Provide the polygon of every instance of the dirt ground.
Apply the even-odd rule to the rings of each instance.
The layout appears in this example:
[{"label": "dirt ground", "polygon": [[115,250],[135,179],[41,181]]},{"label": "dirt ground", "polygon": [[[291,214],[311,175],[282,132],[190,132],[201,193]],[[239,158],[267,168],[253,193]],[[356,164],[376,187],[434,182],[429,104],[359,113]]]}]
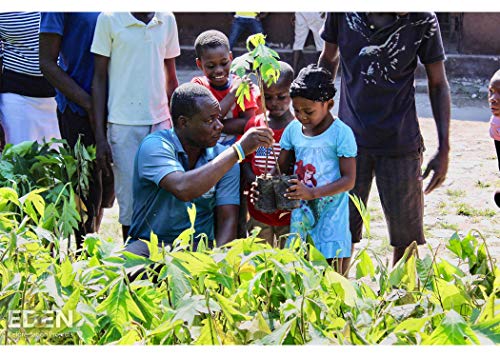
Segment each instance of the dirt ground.
[{"label": "dirt ground", "polygon": [[[452,119],[450,141],[451,147],[449,169],[446,181],[443,185],[425,197],[425,205],[424,220],[427,245],[420,248],[420,254],[424,256],[429,253],[429,248],[443,252],[447,240],[456,232],[463,237],[471,230],[478,230],[487,240],[491,255],[498,260],[500,256],[500,210],[493,201],[493,193],[500,188],[500,179],[493,142],[488,133],[488,112],[484,101],[467,101],[467,108],[455,103],[461,98],[454,97],[455,104],[452,108],[452,118],[455,113],[460,120]],[[386,224],[374,184],[368,205],[371,216],[371,235],[356,246],[357,250],[368,245],[370,254],[382,255],[387,261],[392,261],[392,250],[388,242]],[[434,119],[422,117],[420,123],[427,150],[424,155],[424,168],[437,147],[437,136]],[[112,209],[106,210],[100,233],[106,236],[110,236],[117,240],[121,240],[121,229],[117,222],[118,218],[118,208],[116,202]],[[428,97],[422,93],[423,98],[416,100],[428,103]],[[426,110],[422,109],[418,113],[430,116]],[[470,121],[468,113],[463,119],[465,111],[470,111]],[[424,182],[424,186],[429,182],[429,178]]]},{"label": "dirt ground", "polygon": [[[496,207],[493,198],[494,191],[500,188],[500,176],[493,142],[488,134],[489,124],[485,122],[458,120],[451,120],[450,143],[451,147],[449,167],[447,178],[443,185],[424,197],[425,202],[424,215],[424,224],[426,239],[432,250],[436,250],[441,244],[440,253],[448,239],[456,232],[462,237],[472,230],[478,230],[487,240],[491,255],[498,260],[500,256],[500,209]],[[371,236],[360,243],[359,248],[369,245],[375,254],[383,254],[388,260],[393,254],[387,238],[387,230],[378,194],[375,187],[371,193],[368,205],[371,216]],[[437,149],[437,134],[433,118],[421,118],[420,123],[427,150],[424,155],[424,167]],[[429,253],[428,247],[421,247],[420,252],[424,255]],[[424,186],[429,182],[430,176],[424,181]]]}]

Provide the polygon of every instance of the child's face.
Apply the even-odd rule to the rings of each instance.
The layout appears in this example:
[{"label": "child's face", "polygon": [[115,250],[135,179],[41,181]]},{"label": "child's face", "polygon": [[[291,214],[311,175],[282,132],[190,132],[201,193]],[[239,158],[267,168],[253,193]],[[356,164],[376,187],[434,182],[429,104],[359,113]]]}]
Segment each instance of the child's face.
[{"label": "child's face", "polygon": [[196,61],[197,66],[201,69],[211,84],[217,86],[223,86],[227,84],[229,77],[230,66],[232,61],[232,55],[230,51],[223,46],[221,46],[214,48],[207,48],[202,51],[201,58],[197,58]]},{"label": "child's face", "polygon": [[500,78],[496,77],[498,78],[493,78],[489,86],[489,92],[488,99],[490,106],[490,108],[494,116],[500,117]]},{"label": "child's face", "polygon": [[279,118],[289,111],[291,99],[289,93],[290,89],[290,85],[286,83],[280,83],[278,80],[278,83],[272,85],[264,88],[264,95],[266,108],[269,112],[270,117]]},{"label": "child's face", "polygon": [[315,132],[315,129],[319,128],[324,119],[329,115],[329,111],[333,106],[333,98],[325,102],[320,102],[314,101],[301,97],[294,97],[292,100],[295,117],[300,121],[304,128],[311,132]]}]

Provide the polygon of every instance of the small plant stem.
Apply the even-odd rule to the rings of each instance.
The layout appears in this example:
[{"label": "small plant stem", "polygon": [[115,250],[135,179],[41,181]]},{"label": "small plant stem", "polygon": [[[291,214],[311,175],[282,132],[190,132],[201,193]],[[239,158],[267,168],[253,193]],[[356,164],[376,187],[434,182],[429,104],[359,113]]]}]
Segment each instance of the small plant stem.
[{"label": "small plant stem", "polygon": [[210,330],[212,342],[212,345],[216,345],[215,342],[215,336],[217,332],[215,330],[215,324],[213,320],[212,313],[209,304],[209,292],[207,289],[205,292],[206,302],[206,304],[208,312],[210,326]]},{"label": "small plant stem", "polygon": [[487,255],[490,266],[491,271],[494,275],[495,271],[495,266],[493,260],[491,256],[485,239],[481,232],[476,229],[472,229],[472,231],[477,233],[483,241]]},{"label": "small plant stem", "polygon": [[[264,114],[265,122],[266,127],[269,128],[267,113],[265,102],[264,89],[262,77],[258,73],[257,78],[261,95],[261,109]],[[273,148],[271,148],[275,162],[275,163],[277,170],[279,176],[281,176],[281,172],[278,163],[278,161]],[[265,172],[266,177],[269,170],[268,167],[268,163],[269,153],[267,149],[266,151]]]},{"label": "small plant stem", "polygon": [[301,309],[301,320],[300,322],[301,326],[300,331],[301,329],[301,335],[303,344],[307,343],[306,342],[305,333],[305,324],[304,320],[305,320],[304,314],[305,296],[305,288],[302,296]]}]

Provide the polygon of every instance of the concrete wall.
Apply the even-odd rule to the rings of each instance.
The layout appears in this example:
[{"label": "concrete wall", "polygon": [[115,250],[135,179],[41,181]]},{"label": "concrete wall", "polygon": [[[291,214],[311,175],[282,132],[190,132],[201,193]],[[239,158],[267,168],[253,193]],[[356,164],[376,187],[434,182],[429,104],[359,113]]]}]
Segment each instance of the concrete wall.
[{"label": "concrete wall", "polygon": [[495,13],[464,13],[462,18],[461,31],[461,39],[459,48],[459,52],[465,54],[500,55],[500,13]]},{"label": "concrete wall", "polygon": [[[195,40],[198,34],[206,30],[215,29],[223,32],[229,36],[231,24],[233,17],[233,13],[229,12],[194,13],[194,12],[185,13],[177,12],[175,14],[179,30],[179,37],[181,45],[186,45],[193,46]],[[293,41],[293,26],[291,22],[294,13],[279,12],[281,13],[269,13],[262,21],[264,31],[268,34],[267,41],[274,48],[290,48]],[[240,46],[244,46],[243,38],[240,42]]]},{"label": "concrete wall", "polygon": [[[178,66],[183,67],[189,67],[194,65],[195,56],[193,47],[196,37],[205,30],[214,29],[224,32],[228,37],[234,13],[228,12],[195,13],[191,12],[187,13],[175,12],[178,27],[180,44],[182,49],[180,58],[176,61]],[[269,13],[262,21],[264,30],[267,35],[266,41],[269,46],[277,50],[282,60],[292,63],[292,47],[294,36],[294,29],[292,23],[294,12]],[[247,36],[243,35],[233,51],[236,57],[246,51],[245,46],[245,41]],[[305,54],[305,60],[308,63],[314,62],[316,57],[315,51],[306,49]],[[313,39],[310,33],[305,46],[314,44]]]}]

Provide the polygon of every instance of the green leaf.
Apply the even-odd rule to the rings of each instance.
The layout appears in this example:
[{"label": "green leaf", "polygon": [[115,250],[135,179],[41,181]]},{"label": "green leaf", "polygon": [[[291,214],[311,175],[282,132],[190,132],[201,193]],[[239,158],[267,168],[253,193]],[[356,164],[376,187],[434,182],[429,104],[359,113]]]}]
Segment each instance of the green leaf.
[{"label": "green leaf", "polygon": [[230,324],[234,325],[235,321],[243,321],[251,318],[240,312],[240,307],[234,302],[215,292],[214,291],[214,296],[217,301],[221,307],[222,311]]},{"label": "green leaf", "polygon": [[329,283],[336,294],[345,304],[353,308],[355,305],[356,292],[354,287],[350,281],[341,275],[336,272],[332,270],[327,270],[325,273],[325,280]]},{"label": "green leaf", "polygon": [[63,206],[60,218],[61,230],[64,237],[68,237],[72,234],[74,230],[78,228],[78,223],[80,220],[80,216],[76,208],[75,202],[73,193],[70,196],[70,200],[63,199]]},{"label": "green leaf", "polygon": [[141,339],[140,335],[137,330],[133,329],[130,329],[117,343],[117,345],[131,345],[135,344],[140,341],[141,341]]},{"label": "green leaf", "polygon": [[96,311],[99,313],[106,313],[114,322],[116,326],[121,328],[130,321],[132,315],[133,316],[145,322],[144,316],[132,298],[124,280],[120,279],[111,290],[107,298],[97,306]]},{"label": "green leaf", "polygon": [[169,278],[169,287],[171,294],[172,302],[173,306],[177,308],[181,302],[184,296],[192,293],[192,289],[188,279],[183,271],[176,266],[177,265],[173,263],[166,266],[166,273]]},{"label": "green leaf", "polygon": [[159,262],[162,258],[161,254],[159,252],[158,242],[158,238],[156,234],[152,231],[151,231],[149,240],[142,240],[143,242],[147,244],[149,252],[149,259],[153,262]]},{"label": "green leaf", "polygon": [[222,343],[218,335],[213,322],[209,317],[201,322],[202,326],[200,333],[200,335],[196,341],[195,340],[195,345],[221,345]]},{"label": "green leaf", "polygon": [[192,277],[197,276],[207,273],[211,273],[217,272],[219,268],[215,262],[214,263],[213,257],[204,253],[196,252],[185,252],[179,251],[172,254],[189,273]]},{"label": "green leaf", "polygon": [[255,342],[256,344],[269,345],[282,345],[285,340],[288,336],[290,332],[295,325],[298,318],[294,318],[286,322],[271,333],[265,337]]},{"label": "green leaf", "polygon": [[488,339],[495,344],[500,344],[500,315],[498,315],[494,318],[477,324],[472,325],[472,330]]},{"label": "green leaf", "polygon": [[437,304],[440,302],[445,310],[449,310],[453,309],[456,311],[461,311],[466,306],[470,306],[471,302],[469,297],[464,290],[459,289],[454,282],[449,282],[439,278],[435,278],[434,284],[435,288],[433,297],[430,300]]},{"label": "green leaf", "polygon": [[[208,313],[208,309],[206,303],[205,296],[201,295],[196,295],[194,296],[185,296],[182,300],[177,308],[174,316],[172,319],[173,321],[180,320],[185,321],[188,325],[192,325],[195,317],[200,315],[202,313]],[[220,307],[211,299],[209,304],[211,312],[215,312],[220,311]]]},{"label": "green leaf", "polygon": [[73,273],[73,268],[69,258],[66,258],[62,264],[61,267],[61,276],[60,280],[62,288],[63,287],[67,287],[71,285],[75,279],[76,273]]},{"label": "green leaf", "polygon": [[405,320],[395,327],[394,332],[397,333],[395,332],[413,333],[420,332],[423,328],[429,321],[432,317],[433,316],[425,316],[427,317],[417,318],[409,318]]},{"label": "green leaf", "polygon": [[366,235],[370,237],[370,223],[371,219],[370,217],[370,213],[365,205],[361,199],[357,196],[353,194],[349,194],[349,196],[354,205],[359,213],[361,217],[366,231]]},{"label": "green leaf", "polygon": [[259,310],[256,315],[252,320],[248,321],[243,321],[239,326],[239,330],[247,330],[249,335],[249,339],[253,340],[257,340],[263,338],[268,335],[272,333],[272,332],[262,314]]},{"label": "green leaf", "polygon": [[448,312],[439,325],[428,338],[422,341],[422,345],[462,345],[479,344],[478,338],[462,317],[455,311],[452,310]]},{"label": "green leaf", "polygon": [[358,262],[356,266],[356,279],[359,279],[366,276],[374,277],[375,273],[375,269],[372,261],[366,250],[367,249],[363,249],[358,255],[357,260]]}]

